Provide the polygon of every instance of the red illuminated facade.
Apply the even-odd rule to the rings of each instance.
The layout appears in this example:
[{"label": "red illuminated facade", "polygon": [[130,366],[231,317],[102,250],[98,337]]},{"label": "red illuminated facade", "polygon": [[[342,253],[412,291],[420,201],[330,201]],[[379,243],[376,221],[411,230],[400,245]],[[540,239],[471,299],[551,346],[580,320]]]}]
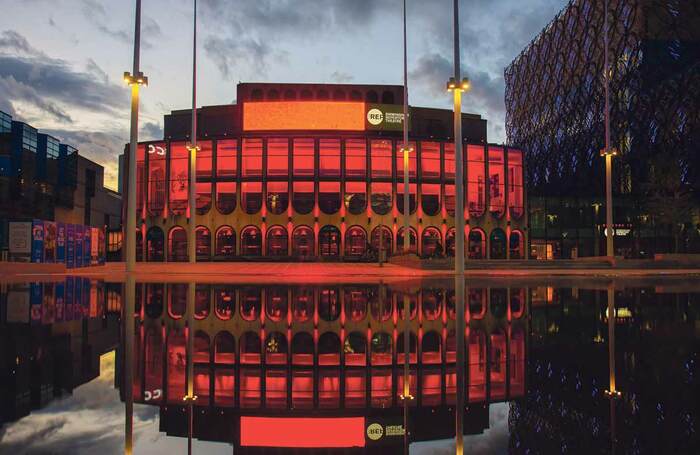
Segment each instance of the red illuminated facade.
[{"label": "red illuminated facade", "polygon": [[[248,258],[370,260],[382,249],[389,256],[402,248],[403,236],[403,161],[401,148],[402,86],[375,86],[332,84],[238,84],[237,104],[198,109],[197,200],[197,261]],[[465,143],[465,208],[455,208],[455,170],[451,111],[412,107],[409,114],[410,138],[410,232],[412,251],[423,257],[454,255],[455,213],[466,218],[465,245],[468,259],[515,259],[526,257],[526,217],[522,151],[486,142],[486,121],[474,114],[462,114]],[[165,140],[139,144],[137,160],[138,259],[146,261],[187,261],[188,144],[191,112],[175,111],[165,117]]]}]

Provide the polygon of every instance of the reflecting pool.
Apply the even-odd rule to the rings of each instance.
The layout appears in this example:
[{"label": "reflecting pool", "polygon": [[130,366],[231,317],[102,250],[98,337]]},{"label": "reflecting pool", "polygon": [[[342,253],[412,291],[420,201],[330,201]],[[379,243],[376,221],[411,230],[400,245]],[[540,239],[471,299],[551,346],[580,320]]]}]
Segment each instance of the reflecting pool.
[{"label": "reflecting pool", "polygon": [[305,453],[402,453],[406,445],[413,454],[453,454],[456,394],[462,395],[466,453],[700,453],[699,426],[700,284],[686,279],[609,280],[500,278],[465,281],[465,389],[456,390],[456,341],[454,283],[451,279],[363,283],[266,285],[224,282],[104,282],[74,276],[51,281],[4,283],[0,299],[0,404],[0,453],[165,453]]}]

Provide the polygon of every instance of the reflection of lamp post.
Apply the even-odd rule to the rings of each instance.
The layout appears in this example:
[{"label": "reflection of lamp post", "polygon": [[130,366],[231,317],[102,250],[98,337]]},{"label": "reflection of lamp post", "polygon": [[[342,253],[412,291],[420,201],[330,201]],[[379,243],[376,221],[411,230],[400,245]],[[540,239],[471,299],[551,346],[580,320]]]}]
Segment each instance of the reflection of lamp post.
[{"label": "reflection of lamp post", "polygon": [[128,273],[126,279],[125,299],[122,307],[123,311],[124,331],[124,375],[121,387],[124,394],[125,410],[125,436],[124,451],[125,455],[131,455],[133,451],[133,370],[134,362],[133,357],[135,330],[134,311],[135,313],[135,279],[132,273]]},{"label": "reflection of lamp post", "polygon": [[456,453],[459,455],[463,454],[463,428],[465,372],[465,348],[464,344],[465,328],[464,285],[464,233],[465,229],[464,210],[464,193],[461,118],[461,93],[470,89],[470,81],[466,78],[460,80],[459,29],[459,15],[458,8],[459,0],[454,0],[454,25],[453,29],[454,37],[454,66],[455,76],[449,79],[446,88],[454,94],[454,126],[456,182],[455,237],[455,289],[456,311],[455,333],[457,342],[456,365],[457,387],[455,427],[456,437],[455,435]]},{"label": "reflection of lamp post", "polygon": [[193,372],[194,340],[194,320],[195,302],[196,286],[194,282],[188,283],[187,306],[187,343],[186,348],[187,392],[183,399],[187,407],[188,419],[188,454],[192,454],[193,418],[193,409],[194,403],[198,397],[194,395]]},{"label": "reflection of lamp post", "polygon": [[193,29],[193,49],[192,110],[191,143],[189,147],[189,188],[188,203],[189,207],[188,234],[189,239],[188,250],[189,262],[193,265],[196,261],[196,161],[197,153],[200,149],[197,143],[197,119],[196,96],[196,46],[197,24],[197,1],[194,0]]},{"label": "reflection of lamp post", "polygon": [[615,345],[615,325],[616,317],[614,287],[612,283],[608,286],[607,293],[608,344],[609,354],[609,388],[604,392],[606,397],[610,399],[610,425],[612,452],[614,455],[616,447],[616,429],[615,406],[615,400],[622,398],[622,393],[616,389]]},{"label": "reflection of lamp post", "polygon": [[137,174],[136,153],[138,138],[138,124],[139,90],[140,85],[148,85],[148,79],[140,70],[140,33],[141,11],[141,0],[136,0],[133,73],[124,72],[124,81],[131,86],[131,111],[130,134],[130,146],[128,160],[128,186],[126,238],[125,246],[126,252],[126,272],[134,272],[136,257],[136,210],[137,200],[136,195],[137,189],[136,172]]},{"label": "reflection of lamp post", "polygon": [[606,239],[606,256],[611,257],[615,255],[614,251],[613,238],[614,234],[613,223],[612,190],[612,157],[618,154],[617,150],[610,147],[610,119],[609,96],[610,75],[609,60],[608,13],[608,5],[609,1],[605,0],[604,25],[604,70],[605,104],[605,147],[601,152],[601,156],[605,157],[606,179],[606,227],[605,231]]}]

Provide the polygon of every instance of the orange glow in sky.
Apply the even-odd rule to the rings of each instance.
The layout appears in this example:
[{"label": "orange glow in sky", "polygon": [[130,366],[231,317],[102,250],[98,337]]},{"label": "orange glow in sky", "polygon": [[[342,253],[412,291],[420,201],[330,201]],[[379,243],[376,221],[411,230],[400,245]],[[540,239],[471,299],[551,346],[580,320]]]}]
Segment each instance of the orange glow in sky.
[{"label": "orange glow in sky", "polygon": [[297,101],[289,102],[281,101],[279,102],[258,102],[244,103],[243,112],[243,130],[248,131],[296,130],[326,130],[365,131],[365,103],[351,102],[307,101]]}]

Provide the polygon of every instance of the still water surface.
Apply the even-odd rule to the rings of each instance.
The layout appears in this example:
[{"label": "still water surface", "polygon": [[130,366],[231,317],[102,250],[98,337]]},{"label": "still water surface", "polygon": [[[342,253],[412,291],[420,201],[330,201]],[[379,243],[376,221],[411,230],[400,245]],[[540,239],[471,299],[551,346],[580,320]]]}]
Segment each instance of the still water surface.
[{"label": "still water surface", "polygon": [[[317,448],[334,448],[321,453],[402,453],[406,410],[411,454],[454,454],[455,361],[454,292],[451,280],[364,284],[251,285],[240,283],[135,283],[130,299],[129,285],[71,277],[59,281],[4,284],[1,297],[0,367],[1,389],[0,453],[122,453],[130,442],[136,454],[186,453],[190,435],[193,453],[319,453]],[[700,453],[698,354],[700,350],[700,285],[690,280],[603,281],[502,279],[491,281],[466,281],[466,370],[465,447],[467,453]],[[406,356],[409,362],[407,391],[404,386]]]}]

